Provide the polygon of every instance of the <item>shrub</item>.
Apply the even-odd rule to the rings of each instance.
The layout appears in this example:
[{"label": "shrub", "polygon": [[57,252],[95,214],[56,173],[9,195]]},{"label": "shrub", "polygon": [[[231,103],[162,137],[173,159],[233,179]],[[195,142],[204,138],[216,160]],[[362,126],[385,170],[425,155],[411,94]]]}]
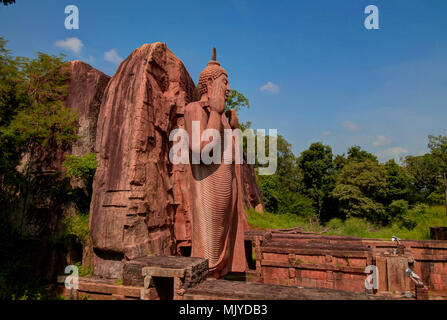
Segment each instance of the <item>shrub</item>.
[{"label": "shrub", "polygon": [[75,178],[83,180],[87,182],[91,181],[94,175],[97,165],[96,156],[93,152],[82,156],[68,155],[62,165],[67,169],[66,175],[71,178]]},{"label": "shrub", "polygon": [[390,215],[390,220],[401,220],[404,215],[408,212],[409,206],[408,207],[408,202],[404,200],[395,200],[391,202],[391,203],[388,207],[389,217]]},{"label": "shrub", "polygon": [[77,214],[69,215],[63,219],[63,223],[65,224],[66,228],[66,232],[69,234],[74,235],[81,241],[84,246],[88,243],[90,237],[89,222],[89,215],[84,213],[79,213]]}]

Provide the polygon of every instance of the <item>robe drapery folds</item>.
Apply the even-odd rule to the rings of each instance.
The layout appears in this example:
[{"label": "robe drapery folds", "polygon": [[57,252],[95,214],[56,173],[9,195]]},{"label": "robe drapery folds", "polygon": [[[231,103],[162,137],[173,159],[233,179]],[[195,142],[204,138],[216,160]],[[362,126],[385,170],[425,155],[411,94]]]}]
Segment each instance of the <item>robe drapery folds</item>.
[{"label": "robe drapery folds", "polygon": [[[246,268],[246,262],[244,246],[244,235],[245,217],[242,210],[241,186],[241,169],[239,164],[225,164],[223,149],[224,129],[231,129],[226,117],[223,113],[222,118],[221,146],[222,154],[220,164],[193,164],[191,153],[190,158],[192,177],[191,181],[192,226],[192,256],[208,259],[210,273],[219,278],[229,272],[244,272]],[[185,110],[185,126],[190,136],[190,145],[192,140],[191,131],[192,121],[208,121],[208,115],[201,103],[196,102],[187,106]],[[234,138],[232,139],[233,147],[236,142]]]}]

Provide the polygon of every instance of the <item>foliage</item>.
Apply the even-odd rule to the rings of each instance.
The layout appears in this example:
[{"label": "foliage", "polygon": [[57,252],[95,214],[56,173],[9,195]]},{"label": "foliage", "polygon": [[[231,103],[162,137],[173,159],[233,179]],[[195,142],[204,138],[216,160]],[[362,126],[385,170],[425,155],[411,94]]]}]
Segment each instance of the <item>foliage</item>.
[{"label": "foliage", "polygon": [[294,228],[298,226],[304,226],[305,230],[310,229],[309,220],[305,218],[292,214],[278,214],[267,212],[269,211],[261,212],[255,211],[254,209],[250,209],[246,211],[247,215],[247,222],[251,228],[263,230],[268,229],[279,229]]},{"label": "foliage", "polygon": [[28,238],[21,235],[19,231],[14,228],[1,216],[0,227],[0,300],[20,299],[21,300],[32,300],[41,299],[48,296],[45,290],[45,284],[40,278],[35,276],[34,263],[33,265],[34,248],[39,244]]},{"label": "foliage", "polygon": [[338,218],[333,218],[325,224],[311,224],[312,220],[303,219],[295,215],[287,214],[276,214],[267,212],[261,213],[251,209],[247,211],[248,222],[251,228],[260,229],[279,229],[301,227],[304,231],[323,232],[328,235],[356,236],[366,238],[390,240],[393,235],[395,235],[402,239],[423,240],[430,240],[429,226],[447,226],[447,217],[445,210],[442,206],[435,206],[431,207],[424,205],[419,205],[407,211],[399,222],[395,221],[391,224],[387,226],[379,226],[363,218],[351,217],[345,220]]},{"label": "foliage", "polygon": [[362,192],[358,187],[353,185],[339,184],[334,189],[331,194],[334,198],[338,200],[340,210],[347,218],[355,216],[366,218],[372,221],[378,222],[379,221],[383,221],[385,213],[385,209],[382,204],[366,196]]},{"label": "foliage", "polygon": [[302,173],[302,192],[313,199],[318,214],[321,215],[324,207],[324,201],[334,186],[335,178],[335,172],[333,169],[333,156],[331,147],[326,146],[319,142],[320,143],[314,143],[306,150],[302,152],[300,157],[298,160],[298,165]]},{"label": "foliage", "polygon": [[407,201],[403,200],[394,200],[388,207],[390,217],[395,221],[398,221],[403,219],[407,213],[409,209],[409,206]]},{"label": "foliage", "polygon": [[405,167],[399,166],[394,160],[390,160],[385,164],[385,168],[387,173],[387,203],[391,203],[393,201],[401,199],[405,199],[407,201],[412,201],[412,182],[414,178],[410,175]]},{"label": "foliage", "polygon": [[437,161],[439,165],[440,169],[441,172],[446,173],[447,173],[447,136],[439,136],[429,135],[429,141],[428,146],[433,156]]},{"label": "foliage", "polygon": [[432,193],[439,189],[442,184],[440,173],[440,168],[437,158],[429,153],[421,156],[407,156],[404,163],[407,170],[412,176],[413,180],[411,184],[414,194],[414,198],[413,202],[423,202]]},{"label": "foliage", "polygon": [[66,150],[71,143],[76,139],[76,114],[64,105],[69,77],[69,70],[63,60],[64,56],[60,57],[38,53],[36,58],[32,59],[18,57],[12,58],[9,51],[5,49],[6,41],[0,38],[0,172],[2,176],[1,193],[5,201],[9,201],[19,194],[26,200],[28,196],[36,186],[32,172],[38,172],[43,160],[50,161],[56,154],[56,150]]},{"label": "foliage", "polygon": [[63,220],[64,225],[66,226],[66,230],[67,234],[75,235],[85,246],[87,244],[90,238],[89,221],[89,214],[79,213],[78,214],[74,214],[66,216]]},{"label": "foliage", "polygon": [[83,266],[81,262],[77,262],[75,265],[77,266],[78,270],[78,275],[81,277],[88,277],[92,275],[93,274],[93,270],[91,266]]},{"label": "foliage", "polygon": [[96,154],[90,153],[82,156],[68,155],[62,165],[67,169],[66,175],[71,178],[81,179],[87,183],[92,181],[97,165]]},{"label": "foliage", "polygon": [[241,93],[235,90],[230,90],[230,92],[226,102],[226,106],[225,111],[229,110],[230,109],[234,109],[238,111],[245,107],[249,109],[250,105],[249,100]]},{"label": "foliage", "polygon": [[[267,211],[274,212],[281,214],[294,214],[308,218],[316,215],[312,199],[305,195],[299,192],[299,187],[301,178],[299,168],[297,165],[297,160],[291,149],[291,145],[280,135],[276,136],[277,150],[277,169],[275,173],[271,175],[258,175],[257,180],[258,184],[263,196],[264,204]],[[271,152],[266,144],[266,153]]]},{"label": "foliage", "polygon": [[27,99],[20,107],[16,114],[12,117],[10,122],[6,125],[2,126],[0,133],[5,141],[12,141],[16,144],[18,152],[35,152],[38,147],[46,147],[53,144],[63,149],[77,138],[75,125],[76,115],[74,112],[64,105],[64,100],[67,94],[67,83],[69,79],[69,71],[62,59],[63,57],[50,56],[43,53],[39,53],[35,59],[31,60],[24,58],[19,59],[19,75],[21,75],[21,94],[26,95]]},{"label": "foliage", "polygon": [[373,160],[368,159],[364,161],[353,161],[344,166],[337,178],[336,186],[331,193],[332,197],[337,200],[340,206],[340,211],[347,217],[355,216],[365,218],[374,222],[385,222],[386,218],[385,213],[385,209],[383,203],[387,193],[387,175],[384,167]]},{"label": "foliage", "polygon": [[331,228],[328,234],[334,235],[357,236],[368,238],[375,238],[389,240],[394,234],[402,239],[423,240],[430,240],[430,226],[447,226],[447,218],[444,207],[438,206],[430,207],[423,205],[419,205],[408,211],[404,218],[407,222],[394,223],[385,227],[375,225],[365,219],[355,218],[350,218],[345,221],[338,219],[331,220],[326,226]]},{"label": "foliage", "polygon": [[348,155],[347,160],[350,161],[357,161],[361,162],[366,160],[370,160],[374,162],[378,162],[377,157],[368,152],[364,150],[362,150],[360,146],[352,146],[348,151]]}]

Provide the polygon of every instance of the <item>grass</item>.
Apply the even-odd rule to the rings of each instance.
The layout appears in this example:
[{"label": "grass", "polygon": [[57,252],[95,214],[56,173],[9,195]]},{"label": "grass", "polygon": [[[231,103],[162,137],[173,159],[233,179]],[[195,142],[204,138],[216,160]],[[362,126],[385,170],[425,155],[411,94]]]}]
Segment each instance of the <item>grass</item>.
[{"label": "grass", "polygon": [[93,273],[92,267],[88,266],[82,266],[81,262],[79,262],[75,264],[78,268],[78,275],[81,277],[88,277],[92,275]]},{"label": "grass", "polygon": [[418,205],[408,211],[406,215],[399,220],[393,221],[389,226],[377,226],[363,219],[351,217],[343,221],[340,219],[333,219],[324,225],[319,224],[314,222],[312,223],[296,215],[288,214],[275,214],[267,212],[261,213],[251,210],[247,210],[248,223],[251,228],[264,230],[267,229],[283,229],[288,228],[301,227],[303,231],[310,231],[319,232],[329,227],[329,230],[323,234],[329,235],[356,236],[366,238],[382,239],[389,240],[394,234],[402,239],[415,240],[426,240],[430,239],[430,226],[443,226],[447,227],[447,216],[445,206],[436,206]]},{"label": "grass", "polygon": [[246,220],[251,228],[260,230],[273,229],[283,229],[294,228],[298,226],[302,227],[306,231],[315,229],[319,225],[312,224],[306,219],[294,214],[276,214],[268,212],[258,212],[253,209],[250,209],[246,211],[248,219]]}]

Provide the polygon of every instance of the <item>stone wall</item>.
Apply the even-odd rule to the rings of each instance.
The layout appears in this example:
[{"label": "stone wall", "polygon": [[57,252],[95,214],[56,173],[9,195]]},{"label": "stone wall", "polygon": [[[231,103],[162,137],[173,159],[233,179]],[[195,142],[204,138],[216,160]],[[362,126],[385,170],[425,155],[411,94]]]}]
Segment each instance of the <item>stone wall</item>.
[{"label": "stone wall", "polygon": [[374,265],[378,268],[379,292],[388,291],[395,291],[402,292],[415,290],[413,283],[405,273],[405,269],[409,267],[420,276],[425,285],[433,291],[447,291],[447,285],[447,250],[447,241],[402,241],[406,248],[404,254],[400,255],[392,254],[397,245],[391,241],[386,241],[353,237],[346,237],[300,234],[284,234],[276,232],[266,232],[252,231],[246,233],[246,240],[253,242],[253,249],[256,254],[256,269],[249,272],[251,281],[294,286],[336,289],[357,292],[365,291],[365,268],[369,265]]}]

